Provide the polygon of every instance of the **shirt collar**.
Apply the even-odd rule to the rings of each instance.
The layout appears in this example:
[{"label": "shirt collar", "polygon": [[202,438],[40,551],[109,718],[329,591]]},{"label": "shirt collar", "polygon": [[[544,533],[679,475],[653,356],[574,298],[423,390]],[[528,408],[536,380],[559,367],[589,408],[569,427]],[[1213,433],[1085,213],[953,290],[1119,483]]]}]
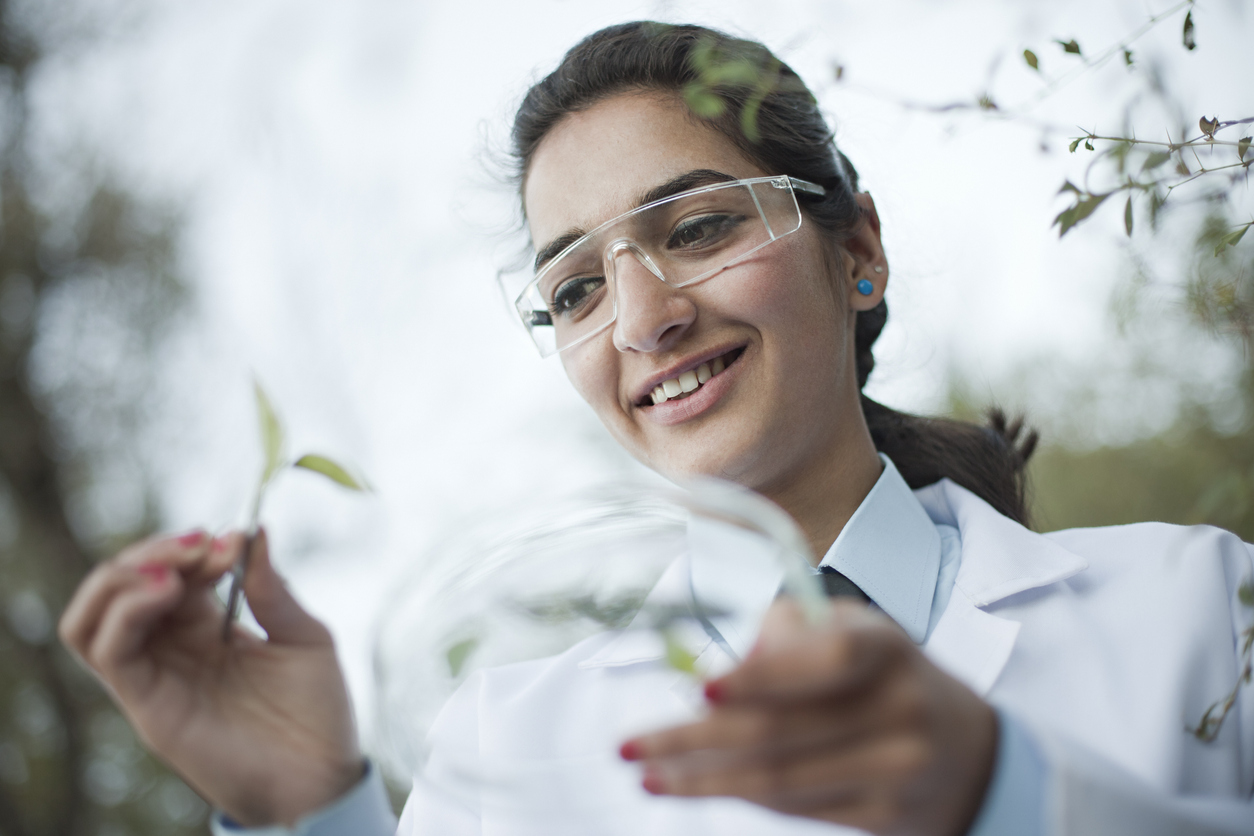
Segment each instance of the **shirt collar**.
[{"label": "shirt collar", "polygon": [[839,571],[860,587],[880,608],[904,628],[913,641],[922,644],[927,634],[933,596],[936,588],[941,556],[941,538],[932,520],[889,458],[880,453],[884,469],[874,486],[856,510],[820,563]]}]

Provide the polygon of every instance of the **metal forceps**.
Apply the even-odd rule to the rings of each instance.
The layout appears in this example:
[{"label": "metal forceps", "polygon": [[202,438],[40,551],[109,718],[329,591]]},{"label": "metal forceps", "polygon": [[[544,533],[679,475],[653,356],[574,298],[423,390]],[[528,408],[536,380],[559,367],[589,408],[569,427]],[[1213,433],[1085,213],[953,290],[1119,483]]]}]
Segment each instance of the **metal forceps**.
[{"label": "metal forceps", "polygon": [[226,603],[225,614],[222,632],[222,639],[225,644],[231,641],[233,623],[238,619],[243,599],[243,581],[246,574],[251,557],[252,550],[258,535],[258,529],[255,525],[246,532],[241,555],[234,563],[231,570],[231,583]]}]

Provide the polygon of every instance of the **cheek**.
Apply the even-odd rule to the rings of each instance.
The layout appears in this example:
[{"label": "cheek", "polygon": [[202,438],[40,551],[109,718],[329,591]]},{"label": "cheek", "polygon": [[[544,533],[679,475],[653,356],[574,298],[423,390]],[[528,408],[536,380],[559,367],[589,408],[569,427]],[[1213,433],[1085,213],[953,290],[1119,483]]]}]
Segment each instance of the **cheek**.
[{"label": "cheek", "polygon": [[607,420],[606,410],[617,408],[618,375],[618,365],[614,356],[604,356],[606,352],[598,350],[599,344],[608,341],[596,339],[567,353],[560,355],[568,378],[578,394],[590,405],[603,421]]}]

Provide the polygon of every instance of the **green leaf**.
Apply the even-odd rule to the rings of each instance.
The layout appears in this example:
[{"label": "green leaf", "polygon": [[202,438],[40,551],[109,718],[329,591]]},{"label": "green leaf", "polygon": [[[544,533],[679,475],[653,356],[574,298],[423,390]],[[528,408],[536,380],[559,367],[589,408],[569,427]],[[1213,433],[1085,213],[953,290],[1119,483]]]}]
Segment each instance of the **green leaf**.
[{"label": "green leaf", "polygon": [[1235,247],[1241,239],[1250,228],[1250,223],[1235,231],[1228,234],[1221,238],[1215,249],[1214,253],[1217,258],[1227,245]]},{"label": "green leaf", "polygon": [[1186,15],[1183,26],[1182,37],[1183,44],[1186,49],[1191,51],[1196,48],[1196,44],[1193,19],[1192,21],[1191,9]]},{"label": "green leaf", "polygon": [[284,431],[270,400],[259,381],[254,378],[254,392],[263,451],[264,462],[262,479],[263,483],[267,482],[283,465]]},{"label": "green leaf", "polygon": [[1218,130],[1220,123],[1217,116],[1212,119],[1208,119],[1204,116],[1199,118],[1199,129],[1205,134],[1207,138],[1213,140],[1215,131]]},{"label": "green leaf", "polygon": [[1025,49],[1023,52],[1023,56],[1025,61],[1029,67],[1039,72],[1039,63],[1036,55],[1031,49]]},{"label": "green leaf", "polygon": [[1069,180],[1065,180],[1063,185],[1060,188],[1058,194],[1061,194],[1065,192],[1071,192],[1078,195],[1083,194],[1080,189],[1073,184]]},{"label": "green leaf", "polygon": [[345,468],[327,457],[314,454],[307,454],[302,456],[295,462],[294,467],[301,468],[320,474],[346,488],[357,491],[365,491],[370,490],[364,481],[353,477]]},{"label": "green leaf", "polygon": [[695,672],[695,663],[696,659],[679,641],[670,630],[662,632],[665,645],[665,657],[667,662],[672,668],[690,674]]},{"label": "green leaf", "polygon": [[1054,224],[1060,226],[1060,238],[1064,235],[1073,227],[1093,213],[1111,193],[1089,194],[1080,196],[1076,204],[1060,213],[1055,219]]},{"label": "green leaf", "polygon": [[700,118],[713,119],[722,115],[726,109],[726,104],[723,98],[716,93],[712,92],[700,83],[694,83],[686,86],[684,90],[684,99],[692,113]]},{"label": "green leaf", "polygon": [[1191,172],[1186,164],[1181,157],[1177,162],[1176,171],[1179,174],[1183,176],[1189,176]]},{"label": "green leaf", "polygon": [[1081,47],[1075,39],[1065,42],[1055,38],[1055,42],[1062,46],[1065,53],[1079,55],[1081,55]]},{"label": "green leaf", "polygon": [[1243,161],[1253,138],[1248,136],[1242,138],[1238,141],[1237,148],[1238,155],[1240,160]]},{"label": "green leaf", "polygon": [[1124,218],[1126,233],[1128,237],[1131,237],[1133,230],[1133,219],[1132,198],[1129,194],[1125,207]]},{"label": "green leaf", "polygon": [[1134,63],[1133,53],[1129,49],[1125,48],[1123,50],[1123,56],[1125,61],[1125,65],[1131,67]]},{"label": "green leaf", "polygon": [[1238,598],[1243,605],[1249,607],[1254,607],[1254,580],[1247,579],[1240,584],[1238,591]]},{"label": "green leaf", "polygon": [[1086,139],[1084,142],[1085,147],[1087,150],[1094,151],[1095,149],[1090,140]]},{"label": "green leaf", "polygon": [[1072,154],[1076,151],[1079,145],[1082,141],[1086,141],[1084,137],[1080,137],[1075,139],[1069,144],[1069,150]]},{"label": "green leaf", "polygon": [[1143,171],[1151,170],[1158,167],[1167,162],[1171,159],[1171,152],[1154,152],[1147,155],[1141,169]]},{"label": "green leaf", "polygon": [[471,655],[480,643],[477,638],[472,637],[456,643],[448,648],[446,652],[446,658],[451,676],[455,678],[459,676],[461,671]]}]

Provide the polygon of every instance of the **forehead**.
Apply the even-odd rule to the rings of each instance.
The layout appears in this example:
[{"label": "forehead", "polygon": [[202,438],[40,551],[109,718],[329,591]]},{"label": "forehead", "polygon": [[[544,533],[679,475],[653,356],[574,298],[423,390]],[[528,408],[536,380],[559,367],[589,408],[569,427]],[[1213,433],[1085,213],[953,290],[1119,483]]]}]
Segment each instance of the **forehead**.
[{"label": "forehead", "polygon": [[523,195],[533,242],[539,247],[574,228],[586,231],[634,207],[639,196],[651,188],[695,169],[712,169],[740,178],[766,175],[721,134],[690,116],[685,105],[674,97],[653,93],[617,95],[588,109],[564,117],[542,140],[532,158]]}]

